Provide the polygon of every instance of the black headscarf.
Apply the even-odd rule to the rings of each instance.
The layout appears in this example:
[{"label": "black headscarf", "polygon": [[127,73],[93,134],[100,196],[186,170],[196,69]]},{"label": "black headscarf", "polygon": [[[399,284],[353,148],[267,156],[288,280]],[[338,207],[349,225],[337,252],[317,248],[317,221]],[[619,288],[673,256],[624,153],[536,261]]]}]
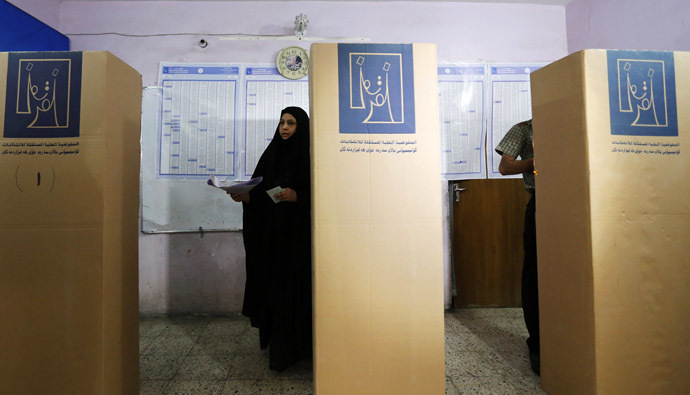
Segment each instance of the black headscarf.
[{"label": "black headscarf", "polygon": [[281,111],[281,117],[287,113],[296,118],[296,132],[288,139],[283,139],[280,135],[280,125],[277,126],[272,140],[262,155],[252,176],[253,177],[263,176],[263,180],[259,189],[264,191],[277,186],[285,188],[291,188],[297,191],[299,196],[300,189],[308,188],[309,180],[309,147],[310,139],[309,118],[305,111],[298,107],[287,107]]}]

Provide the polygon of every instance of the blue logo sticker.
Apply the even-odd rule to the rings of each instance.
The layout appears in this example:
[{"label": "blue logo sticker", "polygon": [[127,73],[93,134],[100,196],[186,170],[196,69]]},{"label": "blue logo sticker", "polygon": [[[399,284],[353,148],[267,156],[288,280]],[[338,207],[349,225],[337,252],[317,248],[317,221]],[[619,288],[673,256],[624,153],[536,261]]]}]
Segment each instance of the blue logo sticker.
[{"label": "blue logo sticker", "polygon": [[391,134],[415,134],[413,49],[411,44],[338,44],[339,116],[340,133]]},{"label": "blue logo sticker", "polygon": [[9,53],[8,64],[4,133],[4,138],[52,138],[79,137],[82,63],[82,52],[33,52],[31,53]]},{"label": "blue logo sticker", "polygon": [[620,51],[612,50],[607,52],[611,127],[611,135],[652,136],[678,136],[677,112],[676,101],[674,60],[672,52],[643,51]]}]

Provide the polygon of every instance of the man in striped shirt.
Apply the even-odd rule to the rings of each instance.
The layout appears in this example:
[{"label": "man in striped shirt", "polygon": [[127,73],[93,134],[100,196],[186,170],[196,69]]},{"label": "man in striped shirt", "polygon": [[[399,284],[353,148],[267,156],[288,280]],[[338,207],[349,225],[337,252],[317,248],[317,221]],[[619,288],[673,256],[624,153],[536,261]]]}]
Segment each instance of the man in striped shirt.
[{"label": "man in striped shirt", "polygon": [[527,342],[531,367],[536,374],[540,375],[539,313],[538,304],[538,285],[535,214],[535,182],[534,177],[532,119],[513,125],[495,149],[501,157],[499,172],[503,175],[512,175],[522,173],[525,189],[532,195],[526,207],[523,236],[524,254],[521,295],[524,317],[529,335]]}]

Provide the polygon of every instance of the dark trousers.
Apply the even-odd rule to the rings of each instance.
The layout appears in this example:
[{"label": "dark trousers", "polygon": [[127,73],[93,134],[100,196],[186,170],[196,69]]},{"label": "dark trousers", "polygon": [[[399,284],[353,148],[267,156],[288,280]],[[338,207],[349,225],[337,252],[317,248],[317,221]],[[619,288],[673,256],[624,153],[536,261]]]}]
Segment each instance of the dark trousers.
[{"label": "dark trousers", "polygon": [[524,318],[529,335],[527,343],[530,353],[539,354],[540,350],[539,335],[539,318],[537,256],[536,239],[535,206],[535,194],[533,193],[526,207],[525,216],[523,238],[524,256],[522,276],[522,284],[521,293]]}]

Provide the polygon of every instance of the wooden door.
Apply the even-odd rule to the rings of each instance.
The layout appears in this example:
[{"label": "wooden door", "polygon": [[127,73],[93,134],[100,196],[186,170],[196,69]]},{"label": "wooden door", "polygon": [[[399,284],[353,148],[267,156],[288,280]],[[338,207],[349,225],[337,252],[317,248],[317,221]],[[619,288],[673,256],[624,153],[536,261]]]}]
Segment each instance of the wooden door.
[{"label": "wooden door", "polygon": [[453,181],[452,189],[461,188],[461,192],[454,193],[453,208],[453,255],[457,294],[454,300],[454,307],[505,307],[521,305],[520,289],[523,254],[522,236],[523,230],[525,206],[531,196],[525,191],[522,179],[484,179],[484,180]]}]

